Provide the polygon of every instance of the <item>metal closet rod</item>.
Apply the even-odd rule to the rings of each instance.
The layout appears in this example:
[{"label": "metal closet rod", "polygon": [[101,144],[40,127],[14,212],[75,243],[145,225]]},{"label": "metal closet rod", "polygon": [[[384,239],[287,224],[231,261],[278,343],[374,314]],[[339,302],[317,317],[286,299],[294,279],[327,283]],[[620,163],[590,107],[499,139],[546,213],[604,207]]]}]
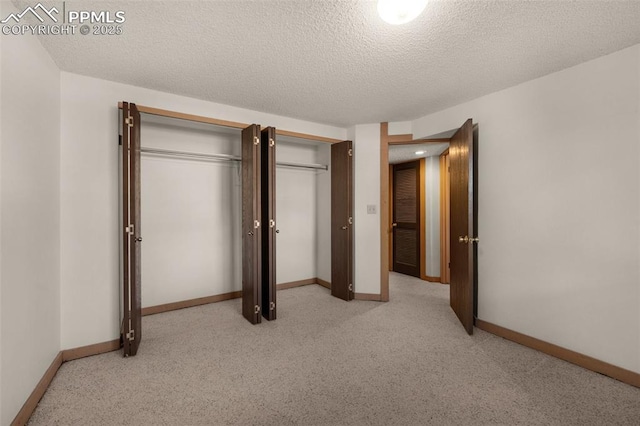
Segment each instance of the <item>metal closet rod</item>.
[{"label": "metal closet rod", "polygon": [[[215,160],[232,161],[241,161],[241,157],[227,154],[207,154],[163,149],[155,148],[141,147],[141,152],[157,155],[181,157],[187,158]],[[277,166],[321,170],[328,170],[328,166],[320,164],[295,163],[291,162],[276,162]]]}]

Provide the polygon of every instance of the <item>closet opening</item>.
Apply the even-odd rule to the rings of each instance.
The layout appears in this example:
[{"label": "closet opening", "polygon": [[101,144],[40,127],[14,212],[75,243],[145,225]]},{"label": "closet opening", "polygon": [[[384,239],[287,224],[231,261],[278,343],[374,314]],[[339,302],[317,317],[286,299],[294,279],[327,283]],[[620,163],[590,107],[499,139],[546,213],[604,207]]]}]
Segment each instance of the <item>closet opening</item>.
[{"label": "closet opening", "polygon": [[[141,337],[141,316],[242,297],[244,316],[252,322],[260,322],[262,315],[271,320],[276,318],[276,290],[316,283],[331,288],[332,270],[332,189],[331,160],[332,144],[325,138],[250,125],[170,112],[122,102],[120,175],[122,223],[121,245],[122,319],[121,339],[125,356],[136,354]],[[270,199],[265,209],[261,204],[248,221],[242,214],[247,212],[246,185],[251,186],[253,200]],[[252,256],[247,254],[246,234],[258,234]],[[251,281],[255,284],[246,294],[246,262],[253,264]],[[258,261],[263,249],[272,266],[268,267]],[[246,162],[253,165],[253,175],[246,177]],[[262,155],[264,148],[273,148],[275,155]],[[272,278],[273,285],[266,287],[262,276]],[[255,158],[243,150],[248,145]],[[246,223],[256,226],[247,232]],[[269,230],[273,237],[269,244]]]}]

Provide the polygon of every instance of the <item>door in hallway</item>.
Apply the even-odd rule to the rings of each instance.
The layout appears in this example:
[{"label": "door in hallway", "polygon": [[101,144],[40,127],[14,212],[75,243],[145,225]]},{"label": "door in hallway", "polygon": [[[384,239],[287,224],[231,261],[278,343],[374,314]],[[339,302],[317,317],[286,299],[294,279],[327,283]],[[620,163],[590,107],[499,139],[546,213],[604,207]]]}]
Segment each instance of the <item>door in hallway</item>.
[{"label": "door in hallway", "polygon": [[420,237],[419,233],[420,227],[420,160],[393,165],[392,212],[393,266],[394,271],[420,278]]},{"label": "door in hallway", "polygon": [[331,149],[331,295],[348,301],[354,299],[353,282],[353,153],[351,140],[332,144]]},{"label": "door in hallway", "polygon": [[449,152],[450,162],[450,259],[451,263],[450,274],[450,304],[464,327],[469,334],[473,334],[475,295],[477,243],[477,232],[475,219],[477,210],[477,201],[475,188],[477,188],[477,164],[476,147],[474,141],[472,120],[468,119],[451,139]]},{"label": "door in hallway", "polygon": [[123,246],[123,317],[121,331],[121,338],[124,357],[136,355],[141,339],[141,246],[140,181],[140,114],[135,104],[123,101],[122,116],[122,177],[121,182],[122,186],[123,230],[122,242]]},{"label": "door in hallway", "polygon": [[253,324],[260,323],[262,318],[261,277],[262,272],[261,243],[262,239],[261,194],[261,140],[260,129],[258,125],[253,124],[242,131],[242,258],[242,312],[244,317]]}]

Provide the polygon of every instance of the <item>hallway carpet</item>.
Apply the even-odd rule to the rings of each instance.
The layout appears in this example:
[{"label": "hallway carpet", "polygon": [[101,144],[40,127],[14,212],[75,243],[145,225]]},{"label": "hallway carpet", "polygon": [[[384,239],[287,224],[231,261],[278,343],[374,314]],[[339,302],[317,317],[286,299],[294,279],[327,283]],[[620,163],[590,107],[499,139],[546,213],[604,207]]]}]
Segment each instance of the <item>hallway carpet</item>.
[{"label": "hallway carpet", "polygon": [[330,296],[327,289],[313,285],[278,292],[278,320],[253,326],[242,318],[240,299],[144,317],[142,342],[137,356],[124,359],[119,351],[64,363],[28,424],[32,425],[440,425],[638,425],[640,421],[640,390],[476,329],[474,336],[468,336],[449,307],[448,286],[424,282],[407,276],[391,274],[391,302],[341,301]]}]

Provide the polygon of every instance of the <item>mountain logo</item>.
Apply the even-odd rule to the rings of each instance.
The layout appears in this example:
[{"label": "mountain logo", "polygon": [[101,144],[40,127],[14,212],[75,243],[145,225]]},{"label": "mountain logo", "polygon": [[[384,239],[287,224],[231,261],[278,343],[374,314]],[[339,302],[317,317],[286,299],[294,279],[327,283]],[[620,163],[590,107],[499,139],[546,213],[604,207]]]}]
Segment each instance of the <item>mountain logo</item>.
[{"label": "mountain logo", "polygon": [[22,13],[16,14],[12,13],[4,20],[0,21],[0,23],[4,24],[8,23],[12,19],[18,24],[22,18],[29,13],[33,15],[42,23],[44,23],[44,19],[43,16],[47,16],[56,23],[58,22],[57,18],[53,14],[58,14],[59,12],[57,8],[53,7],[49,10],[39,3],[34,7],[28,6]]}]

